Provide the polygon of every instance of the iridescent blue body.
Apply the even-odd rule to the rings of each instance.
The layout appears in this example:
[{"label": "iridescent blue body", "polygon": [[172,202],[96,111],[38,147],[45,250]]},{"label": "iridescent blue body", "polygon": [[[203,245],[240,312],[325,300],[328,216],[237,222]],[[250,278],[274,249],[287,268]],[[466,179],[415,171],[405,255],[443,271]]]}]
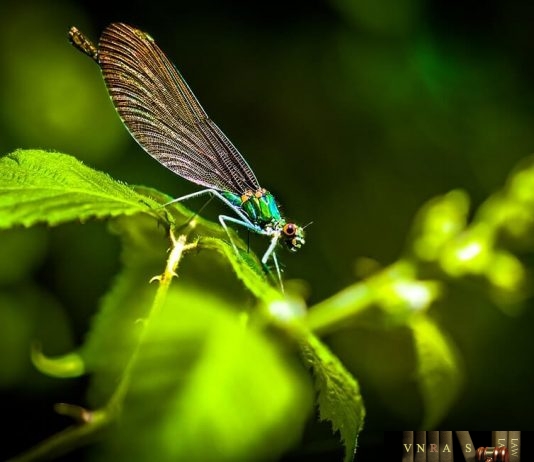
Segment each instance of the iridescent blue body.
[{"label": "iridescent blue body", "polygon": [[69,35],[72,43],[81,51],[92,58],[100,67],[112,101],[122,120],[134,138],[145,151],[164,166],[180,176],[206,188],[202,190],[176,199],[172,203],[207,194],[218,198],[232,209],[238,217],[220,215],[219,220],[237,253],[237,249],[228,230],[227,223],[233,223],[270,238],[270,244],[262,258],[263,265],[271,258],[274,263],[281,284],[281,275],[275,250],[280,241],[291,251],[296,251],[305,243],[303,227],[285,220],[273,195],[260,186],[251,168],[232,143],[208,116],[179,72],[155,43],[151,36],[127,24],[113,23],[104,30],[97,49],[76,27],[70,28]]}]

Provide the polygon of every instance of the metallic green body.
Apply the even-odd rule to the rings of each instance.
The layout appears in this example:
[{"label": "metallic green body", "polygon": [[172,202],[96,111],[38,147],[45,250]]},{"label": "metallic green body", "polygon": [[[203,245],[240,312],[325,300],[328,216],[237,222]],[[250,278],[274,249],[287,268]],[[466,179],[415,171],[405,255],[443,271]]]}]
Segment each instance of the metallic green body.
[{"label": "metallic green body", "polygon": [[245,215],[249,218],[252,223],[262,228],[266,225],[275,223],[280,224],[285,222],[282,217],[275,199],[272,194],[264,190],[259,190],[254,193],[250,191],[240,196],[230,192],[220,192],[232,205],[242,210]]}]

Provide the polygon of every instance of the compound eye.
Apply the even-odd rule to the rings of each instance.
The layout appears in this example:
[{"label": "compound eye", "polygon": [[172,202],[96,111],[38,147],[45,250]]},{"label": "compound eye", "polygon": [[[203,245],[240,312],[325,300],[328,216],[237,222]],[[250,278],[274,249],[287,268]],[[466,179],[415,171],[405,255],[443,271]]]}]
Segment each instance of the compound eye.
[{"label": "compound eye", "polygon": [[286,223],[283,228],[283,232],[286,236],[291,237],[295,235],[297,230],[297,226],[295,224],[291,223]]}]

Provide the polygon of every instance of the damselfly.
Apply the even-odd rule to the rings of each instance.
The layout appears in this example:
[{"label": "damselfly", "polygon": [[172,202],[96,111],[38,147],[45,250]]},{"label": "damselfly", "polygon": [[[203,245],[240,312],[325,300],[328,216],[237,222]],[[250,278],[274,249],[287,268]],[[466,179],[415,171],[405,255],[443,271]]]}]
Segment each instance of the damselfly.
[{"label": "damselfly", "polygon": [[303,227],[287,221],[281,214],[277,203],[273,195],[260,186],[251,168],[235,147],[219,128],[208,116],[179,72],[155,43],[150,35],[126,24],[115,23],[110,25],[103,31],[97,48],[75,27],[70,28],[69,35],[72,44],[95,61],[100,67],[112,101],[123,122],[134,138],[147,153],[176,174],[206,188],[202,190],[176,199],[171,202],[176,202],[207,194],[218,198],[235,212],[236,217],[220,215],[219,220],[236,252],[237,248],[228,231],[227,222],[240,225],[253,232],[270,237],[270,243],[261,260],[265,267],[272,258],[280,284],[282,280],[275,250],[280,242],[291,251],[296,251],[305,243]]}]

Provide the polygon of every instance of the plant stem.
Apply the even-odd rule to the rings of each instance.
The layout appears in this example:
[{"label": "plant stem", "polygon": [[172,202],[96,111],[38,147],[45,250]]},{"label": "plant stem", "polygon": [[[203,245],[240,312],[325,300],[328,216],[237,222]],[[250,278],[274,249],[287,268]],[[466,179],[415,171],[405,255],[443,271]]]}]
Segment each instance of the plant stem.
[{"label": "plant stem", "polygon": [[159,285],[151,307],[144,321],[144,326],[133,352],[124,371],[122,378],[118,386],[106,407],[112,415],[120,413],[123,400],[127,392],[129,386],[132,369],[136,363],[139,352],[143,344],[150,321],[157,315],[164,303],[173,277],[177,276],[176,271],[184,252],[196,247],[197,243],[186,244],[187,240],[187,234],[182,234],[176,240],[171,228],[170,235],[172,246],[165,269],[162,275],[157,276],[152,279],[158,281]]},{"label": "plant stem", "polygon": [[123,402],[128,390],[133,369],[144,341],[149,323],[160,310],[164,303],[173,277],[177,275],[176,272],[184,252],[197,246],[196,242],[187,244],[187,234],[182,234],[176,240],[171,228],[170,235],[172,245],[163,274],[155,277],[159,284],[154,300],[146,317],[143,328],[133,352],[128,361],[116,390],[105,407],[93,411],[84,409],[80,407],[64,404],[60,406],[61,413],[78,419],[79,423],[53,435],[27,451],[9,460],[8,462],[33,462],[39,460],[49,460],[92,441],[97,433],[110,425],[120,414]]}]

